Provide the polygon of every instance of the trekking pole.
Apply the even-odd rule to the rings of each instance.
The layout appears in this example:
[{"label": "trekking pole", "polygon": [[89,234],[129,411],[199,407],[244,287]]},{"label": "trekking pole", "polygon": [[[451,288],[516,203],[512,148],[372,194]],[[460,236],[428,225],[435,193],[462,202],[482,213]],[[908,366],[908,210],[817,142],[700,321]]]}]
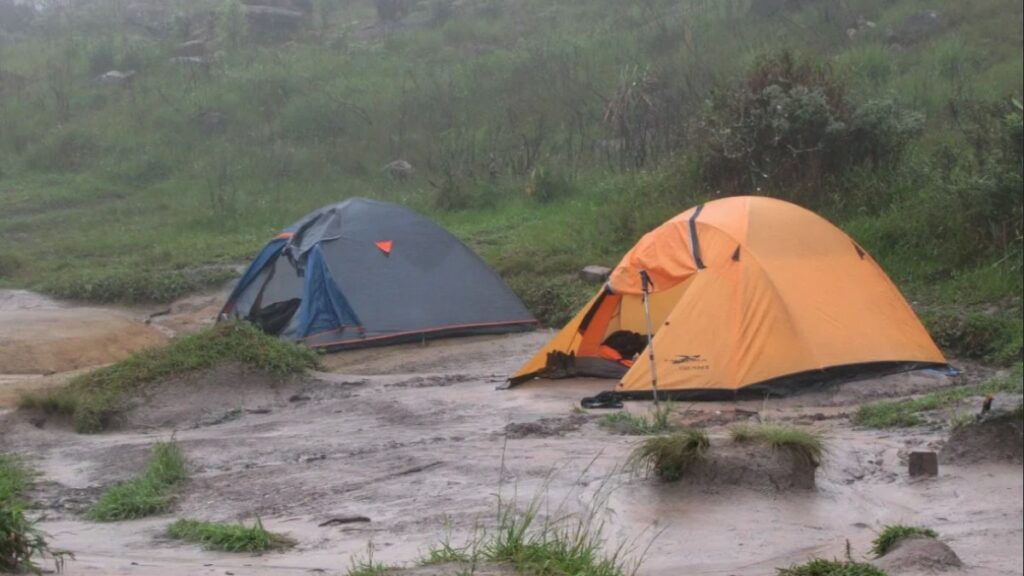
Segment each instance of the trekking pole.
[{"label": "trekking pole", "polygon": [[647,272],[644,270],[640,272],[642,284],[643,303],[646,321],[648,347],[654,404],[657,409],[659,402],[657,384],[657,376],[655,358],[655,353],[653,343],[653,332],[650,313],[649,300],[649,292],[650,288],[653,284]]}]

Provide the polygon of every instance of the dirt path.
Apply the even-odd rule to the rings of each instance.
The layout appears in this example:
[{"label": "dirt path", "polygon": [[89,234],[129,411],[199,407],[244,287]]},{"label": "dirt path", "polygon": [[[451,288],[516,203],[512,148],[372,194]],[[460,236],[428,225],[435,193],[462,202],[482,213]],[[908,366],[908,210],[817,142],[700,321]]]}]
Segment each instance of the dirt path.
[{"label": "dirt path", "polygon": [[[865,553],[876,529],[889,522],[927,524],[940,532],[964,560],[971,575],[1019,574],[1024,559],[1021,466],[944,467],[939,479],[911,482],[906,475],[905,455],[912,448],[939,446],[941,431],[883,432],[852,429],[843,416],[867,397],[917,392],[951,384],[947,377],[933,372],[896,375],[778,401],[678,405],[686,420],[709,424],[712,435],[725,435],[723,424],[746,416],[735,409],[759,411],[764,418],[810,423],[829,434],[831,453],[813,493],[766,494],[744,489],[699,494],[674,486],[659,485],[616,472],[635,439],[606,433],[592,417],[571,413],[581,396],[608,388],[608,382],[580,380],[532,384],[507,392],[494,387],[545,341],[546,333],[494,338],[473,338],[341,354],[327,358],[333,372],[277,387],[230,370],[170,387],[167,393],[149,398],[130,429],[96,436],[79,436],[51,423],[39,430],[23,414],[0,415],[0,449],[24,453],[46,480],[34,495],[45,508],[43,525],[58,546],[77,552],[68,574],[345,574],[352,554],[363,554],[371,541],[378,561],[410,564],[450,529],[456,542],[493,518],[498,491],[525,499],[544,489],[552,501],[583,506],[600,486],[612,489],[607,514],[609,543],[636,542],[644,546],[655,532],[641,575],[765,574],[813,555],[842,557],[846,538],[857,554]],[[112,525],[83,522],[77,515],[104,486],[138,471],[151,443],[169,438],[173,433],[192,463],[194,474],[173,515]],[[300,542],[294,551],[256,556],[226,555],[166,540],[161,533],[175,517],[248,521],[258,515],[270,529],[288,532]],[[363,515],[372,521],[320,527],[325,520]],[[628,403],[631,411],[648,410],[648,402]]]}]

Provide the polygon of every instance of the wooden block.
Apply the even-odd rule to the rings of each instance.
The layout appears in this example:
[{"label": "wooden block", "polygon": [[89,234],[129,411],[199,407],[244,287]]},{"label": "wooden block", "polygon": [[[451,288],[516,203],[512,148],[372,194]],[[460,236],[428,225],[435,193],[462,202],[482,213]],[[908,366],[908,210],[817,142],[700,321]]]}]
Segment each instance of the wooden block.
[{"label": "wooden block", "polygon": [[938,476],[938,460],[936,452],[912,452],[909,456],[909,473],[911,477],[924,476]]}]

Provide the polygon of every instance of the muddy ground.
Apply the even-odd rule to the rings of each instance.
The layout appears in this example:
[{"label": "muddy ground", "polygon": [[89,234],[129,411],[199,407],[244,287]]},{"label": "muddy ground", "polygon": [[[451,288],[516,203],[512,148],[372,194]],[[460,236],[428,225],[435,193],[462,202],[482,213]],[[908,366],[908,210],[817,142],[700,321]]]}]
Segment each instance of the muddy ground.
[{"label": "muddy ground", "polygon": [[[541,332],[514,336],[459,339],[338,354],[327,357],[327,371],[279,383],[231,366],[185,379],[147,397],[122,430],[91,436],[76,435],[64,425],[0,407],[0,450],[24,454],[40,475],[34,493],[45,528],[56,546],[76,552],[67,574],[197,575],[216,574],[345,574],[353,555],[364,555],[371,542],[378,562],[412,564],[447,533],[456,544],[493,520],[498,493],[523,500],[544,492],[553,506],[575,511],[603,498],[609,550],[621,543],[647,549],[640,575],[763,575],[813,556],[842,557],[848,539],[856,557],[864,557],[877,530],[889,523],[924,524],[936,529],[965,563],[959,574],[1019,575],[1024,558],[1024,475],[1018,462],[942,463],[939,478],[916,480],[906,474],[909,451],[941,449],[947,431],[936,428],[884,431],[857,429],[847,417],[863,402],[957,385],[961,380],[931,370],[851,383],[782,400],[677,404],[678,419],[707,426],[713,440],[727,437],[728,424],[752,418],[796,423],[827,434],[830,453],[817,474],[817,489],[787,492],[721,486],[713,489],[660,484],[621,472],[621,465],[638,438],[611,433],[597,424],[600,411],[576,413],[579,398],[611,387],[609,381],[583,380],[535,383],[502,392],[494,389],[551,335]],[[140,470],[151,444],[174,436],[190,460],[193,475],[170,515],[105,525],[84,521],[80,514],[103,488]],[[254,556],[210,552],[163,537],[165,527],[177,517],[249,521],[258,516],[269,529],[288,533],[300,543],[292,551]],[[161,332],[202,324],[203,310],[216,306],[197,302],[162,317]],[[44,380],[42,376],[8,375],[8,388],[34,387]],[[627,410],[646,413],[650,403],[630,402]],[[370,521],[329,522],[357,517]]]}]

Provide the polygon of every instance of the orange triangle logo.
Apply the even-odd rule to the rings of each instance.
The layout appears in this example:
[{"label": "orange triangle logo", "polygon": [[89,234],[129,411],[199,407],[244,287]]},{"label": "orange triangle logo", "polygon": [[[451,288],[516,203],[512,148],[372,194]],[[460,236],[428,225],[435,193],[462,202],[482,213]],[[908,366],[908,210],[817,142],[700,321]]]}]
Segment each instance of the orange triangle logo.
[{"label": "orange triangle logo", "polygon": [[389,240],[385,241],[378,241],[374,244],[384,253],[389,255],[392,249],[393,242]]}]

